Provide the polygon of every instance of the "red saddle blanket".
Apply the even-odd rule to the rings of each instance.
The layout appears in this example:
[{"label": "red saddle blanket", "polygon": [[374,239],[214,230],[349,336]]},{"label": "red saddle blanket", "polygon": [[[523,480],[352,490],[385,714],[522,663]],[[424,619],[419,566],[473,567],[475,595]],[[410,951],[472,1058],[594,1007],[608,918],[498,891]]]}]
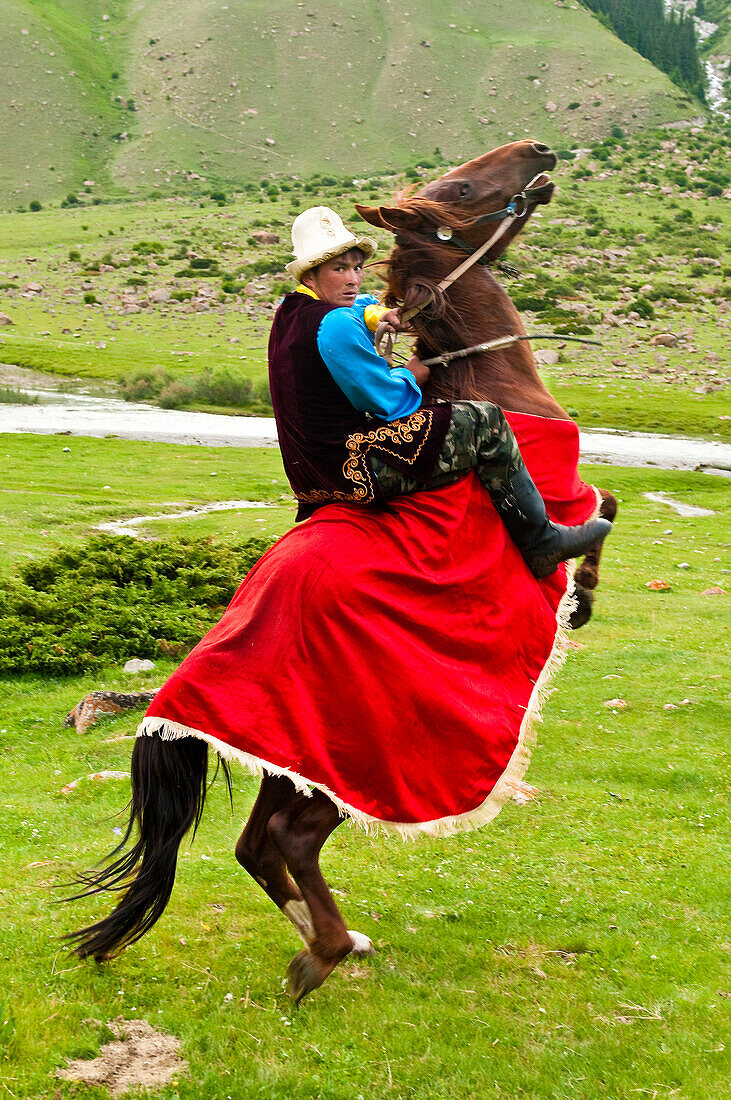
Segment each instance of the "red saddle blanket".
[{"label": "red saddle blanket", "polygon": [[[156,695],[138,732],[204,738],[224,757],[239,759],[249,769],[289,775],[302,790],[321,789],[348,815],[365,824],[380,824],[405,834],[451,832],[484,824],[496,814],[527,768],[531,729],[549,680],[565,650],[564,628],[572,603],[566,566],[540,582],[531,575],[474,473],[450,486],[398,498],[389,511],[372,511],[348,505],[330,504],[280,539],[249,572],[219,623],[206,635]],[[597,511],[597,492],[578,478],[578,430],[575,423],[508,413],[527,464],[555,521],[581,523]]]}]

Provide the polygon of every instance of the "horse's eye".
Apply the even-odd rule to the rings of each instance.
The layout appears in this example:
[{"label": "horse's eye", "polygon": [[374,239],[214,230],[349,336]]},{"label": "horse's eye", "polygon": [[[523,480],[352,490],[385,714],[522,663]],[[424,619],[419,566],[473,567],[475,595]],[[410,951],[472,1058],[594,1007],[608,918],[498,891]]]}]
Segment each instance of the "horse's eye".
[{"label": "horse's eye", "polygon": [[459,196],[461,199],[466,198],[472,195],[473,189],[471,185],[467,182],[461,182],[459,188]]}]

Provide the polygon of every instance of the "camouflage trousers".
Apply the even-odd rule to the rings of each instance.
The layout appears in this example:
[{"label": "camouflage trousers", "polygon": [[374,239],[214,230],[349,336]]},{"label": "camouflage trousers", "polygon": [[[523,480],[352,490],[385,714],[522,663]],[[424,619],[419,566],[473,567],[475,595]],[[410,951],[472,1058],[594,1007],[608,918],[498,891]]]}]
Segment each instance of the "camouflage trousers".
[{"label": "camouflage trousers", "polygon": [[434,471],[428,482],[418,481],[398,471],[376,456],[370,456],[371,467],[385,496],[390,497],[445,485],[457,480],[473,468],[488,491],[496,491],[524,465],[512,430],[499,407],[487,402],[464,401],[452,403],[452,419]]}]

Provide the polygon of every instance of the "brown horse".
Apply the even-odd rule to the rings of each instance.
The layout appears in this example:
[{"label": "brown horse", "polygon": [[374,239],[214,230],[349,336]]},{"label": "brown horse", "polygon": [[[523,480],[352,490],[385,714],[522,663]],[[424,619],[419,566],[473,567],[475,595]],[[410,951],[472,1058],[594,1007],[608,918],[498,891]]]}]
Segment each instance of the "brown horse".
[{"label": "brown horse", "polygon": [[[454,169],[416,194],[401,196],[394,207],[358,208],[367,221],[395,232],[398,240],[388,266],[389,301],[422,309],[411,321],[418,337],[418,352],[422,358],[474,345],[494,337],[524,333],[517,311],[487,266],[474,266],[444,292],[437,285],[470,252],[491,238],[497,220],[506,220],[507,228],[485,259],[495,261],[538,204],[550,201],[553,187],[546,174],[557,162],[549,148],[526,140],[509,144]],[[199,822],[206,791],[207,744],[191,736],[167,741],[157,734],[137,738],[132,761],[132,799],[127,834],[118,853],[137,824],[140,836],[132,848],[100,872],[85,879],[85,895],[116,888],[124,893],[110,916],[69,936],[79,956],[107,960],[141,937],[160,918],[172,890],[179,845],[185,833]],[[337,805],[321,791],[303,795],[286,776],[265,773],[250,818],[236,846],[236,857],[296,928],[306,946],[289,964],[290,994],[297,1001],[321,984],[347,954],[372,952],[370,940],[347,929],[319,867],[319,854],[326,840],[343,819]],[[570,419],[541,382],[527,343],[517,343],[505,350],[479,355],[433,373],[427,397],[488,399],[511,410],[562,420]],[[598,552],[587,556],[577,575],[587,592],[597,584]],[[601,513],[613,519],[617,503],[605,493]]]}]

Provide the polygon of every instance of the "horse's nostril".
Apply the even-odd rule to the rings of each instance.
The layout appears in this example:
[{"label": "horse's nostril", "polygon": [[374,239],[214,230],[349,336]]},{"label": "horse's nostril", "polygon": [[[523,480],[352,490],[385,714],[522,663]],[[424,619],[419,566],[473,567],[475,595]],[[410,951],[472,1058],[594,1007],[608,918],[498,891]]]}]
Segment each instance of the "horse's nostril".
[{"label": "horse's nostril", "polygon": [[549,146],[542,144],[538,143],[534,143],[532,146],[533,151],[539,154],[550,154],[552,151]]}]

